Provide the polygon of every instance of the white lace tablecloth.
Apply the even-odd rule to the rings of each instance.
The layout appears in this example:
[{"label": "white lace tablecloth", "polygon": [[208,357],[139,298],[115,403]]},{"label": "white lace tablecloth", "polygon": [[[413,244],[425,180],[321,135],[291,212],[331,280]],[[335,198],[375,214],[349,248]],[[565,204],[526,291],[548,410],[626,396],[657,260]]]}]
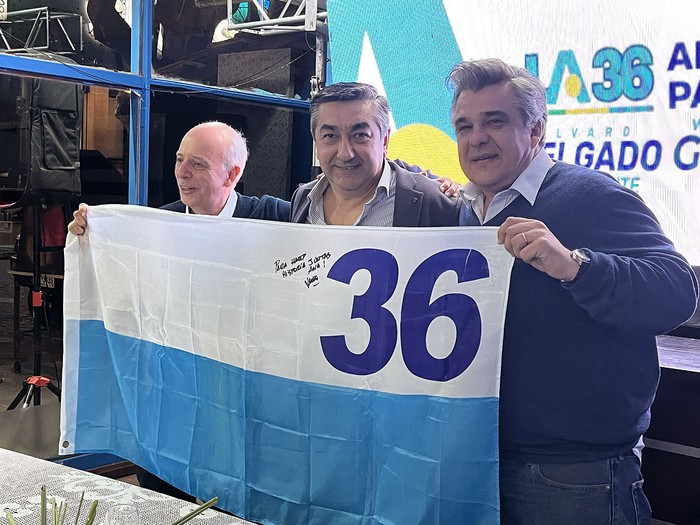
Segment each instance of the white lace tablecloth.
[{"label": "white lace tablecloth", "polygon": [[[112,505],[119,503],[133,504],[139,509],[140,525],[169,525],[195,509],[196,505],[126,483],[0,448],[0,525],[7,523],[5,513],[11,511],[18,525],[40,525],[40,490],[42,485],[46,485],[48,508],[51,509],[51,498],[55,496],[57,504],[63,501],[69,505],[65,523],[74,523],[81,495],[85,493],[79,524],[83,524],[93,500],[99,499],[94,525],[103,525],[107,509]],[[187,523],[193,525],[246,525],[250,522],[209,509]],[[49,511],[47,523],[51,523]]]}]

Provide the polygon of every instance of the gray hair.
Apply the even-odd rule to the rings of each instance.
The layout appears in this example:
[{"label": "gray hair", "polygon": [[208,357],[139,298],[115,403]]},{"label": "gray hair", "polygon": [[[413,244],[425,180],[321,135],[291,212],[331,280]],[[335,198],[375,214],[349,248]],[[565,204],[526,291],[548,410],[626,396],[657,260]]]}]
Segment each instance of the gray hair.
[{"label": "gray hair", "polygon": [[312,136],[314,134],[318,123],[318,118],[319,108],[321,104],[331,102],[341,102],[361,100],[368,100],[372,102],[374,118],[383,136],[387,135],[389,128],[389,114],[390,110],[388,100],[383,96],[379,94],[375,87],[368,84],[353,82],[341,82],[326,86],[312,98],[310,111],[311,127]]},{"label": "gray hair", "polygon": [[[511,86],[515,99],[516,106],[519,108],[527,127],[532,129],[539,120],[543,120],[543,126],[546,125],[547,115],[546,95],[544,87],[540,80],[534,76],[526,69],[509,65],[498,58],[485,59],[460,62],[452,68],[447,79],[447,84],[452,86],[454,93],[452,105],[453,109],[461,92],[465,90],[478,91],[487,86],[505,83]],[[544,142],[544,127],[542,139]]]},{"label": "gray hair", "polygon": [[247,147],[247,142],[242,133],[232,128],[230,128],[234,131],[233,139],[230,146],[227,150],[224,156],[224,160],[225,164],[229,170],[233,168],[233,166],[239,166],[241,174],[243,173],[249,156],[249,151]]}]

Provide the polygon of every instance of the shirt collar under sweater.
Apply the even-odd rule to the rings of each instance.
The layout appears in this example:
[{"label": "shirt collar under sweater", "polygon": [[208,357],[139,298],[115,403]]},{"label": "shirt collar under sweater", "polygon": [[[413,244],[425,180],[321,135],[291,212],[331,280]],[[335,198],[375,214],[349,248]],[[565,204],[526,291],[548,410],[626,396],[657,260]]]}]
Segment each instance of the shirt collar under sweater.
[{"label": "shirt collar under sweater", "polygon": [[489,205],[485,217],[483,212],[484,202],[484,193],[470,182],[459,192],[465,204],[462,208],[460,214],[460,225],[467,224],[466,216],[474,214],[482,225],[504,210],[520,194],[533,206],[538,193],[547,172],[554,166],[554,162],[543,148],[532,160],[526,168],[517,178],[509,188],[497,193]]}]

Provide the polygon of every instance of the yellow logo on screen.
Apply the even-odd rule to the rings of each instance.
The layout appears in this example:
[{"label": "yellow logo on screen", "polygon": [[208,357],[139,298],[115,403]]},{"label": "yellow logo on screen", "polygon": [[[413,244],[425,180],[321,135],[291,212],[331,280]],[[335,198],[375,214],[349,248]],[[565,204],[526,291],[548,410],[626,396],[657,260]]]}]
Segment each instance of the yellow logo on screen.
[{"label": "yellow logo on screen", "polygon": [[445,176],[461,184],[465,184],[467,180],[461,169],[459,162],[456,144],[447,134],[435,127],[425,124],[410,124],[391,134],[388,147],[388,158],[393,159],[398,158],[408,163],[417,165],[425,170],[429,170],[437,176]]}]

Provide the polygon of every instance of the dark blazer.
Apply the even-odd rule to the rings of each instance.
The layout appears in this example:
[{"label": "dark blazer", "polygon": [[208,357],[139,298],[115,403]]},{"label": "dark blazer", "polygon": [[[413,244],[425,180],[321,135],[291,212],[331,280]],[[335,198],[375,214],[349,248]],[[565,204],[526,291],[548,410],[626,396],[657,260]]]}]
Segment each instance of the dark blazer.
[{"label": "dark blazer", "polygon": [[[454,226],[458,224],[459,212],[461,198],[448,198],[439,190],[439,186],[435,181],[421,175],[412,173],[398,166],[395,162],[388,160],[389,164],[396,175],[396,187],[393,226],[398,227],[409,227]],[[303,223],[307,220],[310,203],[307,196],[318,181],[313,181],[302,185],[297,189],[292,197],[292,207],[291,222]]]},{"label": "dark blazer", "polygon": [[[274,221],[289,222],[291,206],[289,202],[269,195],[264,195],[260,198],[252,196],[248,196],[237,193],[238,198],[234,212],[232,216],[239,218],[250,218]],[[183,213],[185,212],[186,208],[185,204],[180,200],[175,202],[164,205],[161,209]]]}]

